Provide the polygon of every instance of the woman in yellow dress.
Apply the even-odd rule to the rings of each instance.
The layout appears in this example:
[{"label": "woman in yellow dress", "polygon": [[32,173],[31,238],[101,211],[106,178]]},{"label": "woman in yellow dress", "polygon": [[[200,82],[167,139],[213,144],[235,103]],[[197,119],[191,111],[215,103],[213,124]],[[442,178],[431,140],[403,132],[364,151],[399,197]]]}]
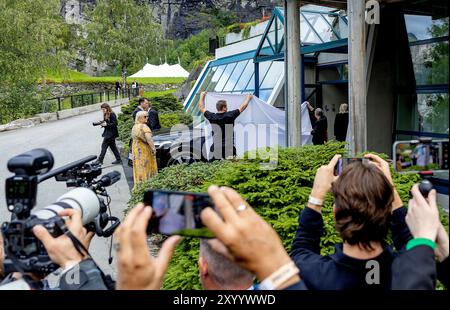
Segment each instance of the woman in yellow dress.
[{"label": "woman in yellow dress", "polygon": [[135,185],[152,177],[157,174],[156,150],[152,138],[152,134],[150,128],[146,124],[148,116],[147,111],[139,111],[136,116],[135,124],[132,129],[132,147],[133,169],[134,183]]}]

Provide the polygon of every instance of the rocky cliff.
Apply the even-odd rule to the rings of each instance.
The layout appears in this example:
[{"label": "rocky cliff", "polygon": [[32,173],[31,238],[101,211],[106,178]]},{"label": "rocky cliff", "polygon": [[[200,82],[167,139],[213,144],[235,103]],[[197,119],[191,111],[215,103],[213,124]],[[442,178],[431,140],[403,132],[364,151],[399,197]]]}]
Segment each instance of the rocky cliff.
[{"label": "rocky cliff", "polygon": [[[180,39],[187,38],[190,34],[195,34],[204,29],[209,27],[211,12],[223,11],[233,12],[238,18],[242,22],[252,21],[266,15],[270,15],[271,10],[277,5],[282,6],[283,0],[147,0],[155,20],[161,24],[168,39]],[[95,5],[96,0],[61,0],[61,14],[68,23],[83,23],[83,13],[88,5]]]}]

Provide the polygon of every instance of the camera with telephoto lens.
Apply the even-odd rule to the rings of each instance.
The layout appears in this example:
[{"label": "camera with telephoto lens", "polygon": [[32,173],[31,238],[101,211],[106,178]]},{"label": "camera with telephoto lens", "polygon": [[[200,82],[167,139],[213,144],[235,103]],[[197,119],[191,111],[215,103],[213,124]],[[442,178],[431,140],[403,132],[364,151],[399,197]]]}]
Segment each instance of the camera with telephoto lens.
[{"label": "camera with telephoto lens", "polygon": [[[5,258],[4,263],[5,273],[18,272],[32,272],[42,274],[49,274],[60,267],[52,262],[44,246],[35,236],[32,231],[34,226],[41,225],[45,227],[54,238],[64,234],[70,237],[76,249],[79,250],[80,245],[78,240],[71,235],[66,226],[64,219],[59,216],[57,212],[67,209],[73,209],[79,211],[82,215],[82,222],[87,230],[95,232],[98,236],[107,237],[111,236],[120,223],[119,219],[110,215],[109,204],[111,200],[106,190],[107,187],[117,182],[120,178],[120,172],[114,171],[100,177],[102,172],[100,166],[89,162],[95,160],[97,156],[89,156],[51,171],[54,163],[53,155],[47,150],[43,149],[35,149],[11,158],[8,162],[8,169],[15,174],[6,180],[6,196],[7,208],[12,214],[10,222],[3,223],[1,228],[4,239]],[[57,181],[64,181],[68,187],[77,187],[59,197],[53,204],[42,208],[35,209],[38,184],[54,176]]]},{"label": "camera with telephoto lens", "polygon": [[95,126],[100,126],[103,122],[104,124],[104,120],[100,120],[102,121],[93,122],[92,125]]}]

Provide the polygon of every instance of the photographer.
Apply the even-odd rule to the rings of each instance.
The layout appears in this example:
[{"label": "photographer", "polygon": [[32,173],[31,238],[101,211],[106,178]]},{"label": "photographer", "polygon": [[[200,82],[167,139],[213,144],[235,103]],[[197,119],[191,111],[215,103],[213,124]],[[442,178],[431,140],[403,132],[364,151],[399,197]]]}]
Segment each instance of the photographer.
[{"label": "photographer", "polygon": [[[394,261],[392,265],[392,289],[397,289],[404,290],[419,289],[434,290],[436,285],[436,276],[447,288],[449,280],[449,237],[439,218],[439,213],[436,202],[436,191],[432,190],[429,194],[426,200],[420,192],[418,185],[415,185],[411,191],[413,197],[409,202],[409,206],[406,221],[411,232],[412,236],[406,247],[407,251],[398,256]],[[435,260],[435,255],[438,261],[437,266]]]},{"label": "photographer", "polygon": [[[357,289],[378,289],[389,290],[391,286],[391,264],[396,255],[390,246],[385,243],[390,224],[395,245],[397,249],[402,249],[407,241],[408,229],[402,222],[406,211],[399,196],[394,187],[388,163],[376,155],[369,154],[364,157],[370,159],[368,163],[356,162],[347,166],[339,177],[334,176],[334,168],[341,155],[335,155],[328,165],[323,166],[318,169],[309,201],[307,206],[301,213],[299,217],[299,226],[292,247],[291,255],[300,268],[302,280],[309,289],[318,290]],[[320,256],[320,239],[323,234],[324,225],[321,213],[323,201],[330,189],[333,193],[335,204],[333,209],[335,216],[336,228],[343,240],[343,244],[335,244],[335,254]],[[369,268],[374,265],[373,269]]]},{"label": "photographer", "polygon": [[[66,209],[57,214],[62,217],[68,217],[66,220],[66,225],[72,235],[70,238],[67,233],[54,239],[45,228],[41,226],[37,226],[33,228],[33,232],[36,236],[43,244],[47,251],[52,261],[60,266],[63,270],[59,285],[59,288],[63,290],[106,290],[107,288],[104,281],[102,272],[90,257],[88,252],[80,253],[79,249],[75,248],[73,237],[80,242],[84,249],[88,249],[94,234],[93,232],[89,232],[83,227],[81,213],[72,209]],[[79,283],[72,281],[65,276],[72,268],[79,268]]]},{"label": "photographer", "polygon": [[103,113],[103,121],[100,126],[104,128],[104,131],[102,135],[103,141],[101,148],[101,152],[97,159],[96,163],[103,164],[103,161],[106,154],[107,148],[109,147],[113,153],[116,159],[112,164],[121,164],[122,162],[119,151],[118,151],[115,140],[119,136],[118,131],[117,122],[117,118],[115,114],[107,103],[101,104],[101,109]]},{"label": "photographer", "polygon": [[[80,249],[75,247],[74,242],[79,242],[87,250],[95,233],[89,232],[83,227],[81,213],[72,209],[66,209],[58,213],[59,216],[67,218],[65,222],[69,232],[56,238],[52,237],[48,231],[42,226],[38,225],[33,228],[33,232],[38,239],[42,242],[51,260],[62,268],[62,273],[60,277],[58,289],[67,290],[102,290],[107,289],[103,277],[102,273],[90,257],[88,253],[80,253]],[[26,281],[31,288],[38,289],[47,289],[48,286],[45,280],[45,275],[30,273],[23,275],[17,273],[13,273],[1,284],[13,284],[14,281],[22,279]],[[78,273],[72,278],[73,273],[71,271]]]},{"label": "photographer", "polygon": [[[208,191],[218,211],[207,208],[201,212],[202,222],[210,229],[226,248],[226,256],[233,260],[243,268],[254,274],[262,282],[259,286],[260,289],[292,289],[299,288],[304,289],[298,275],[298,270],[283,247],[280,239],[272,227],[261,218],[242,198],[238,193],[229,188],[219,188],[215,186],[211,186]],[[116,232],[118,253],[118,289],[161,289],[163,278],[176,245],[181,238],[173,235],[164,242],[157,258],[152,258],[148,249],[146,228],[152,212],[151,208],[139,203],[129,214],[123,223]],[[224,252],[214,247],[217,243],[208,242],[215,251]],[[281,272],[284,276],[279,277]]]}]

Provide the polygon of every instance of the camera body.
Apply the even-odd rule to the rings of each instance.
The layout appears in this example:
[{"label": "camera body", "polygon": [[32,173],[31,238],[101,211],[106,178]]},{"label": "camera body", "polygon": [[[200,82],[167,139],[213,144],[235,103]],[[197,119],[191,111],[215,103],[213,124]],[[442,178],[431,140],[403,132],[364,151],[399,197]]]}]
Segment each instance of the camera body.
[{"label": "camera body", "polygon": [[[46,249],[43,245],[34,235],[32,231],[33,227],[37,225],[41,225],[46,228],[53,237],[57,237],[64,233],[61,227],[65,227],[64,220],[60,217],[55,216],[51,219],[40,219],[34,216],[24,220],[13,220],[8,223],[3,223],[2,228],[5,241],[5,249],[7,254],[4,263],[6,273],[17,271],[26,272],[35,272],[41,274],[47,274],[52,272],[59,267],[49,259]],[[14,243],[13,239],[19,241]]]},{"label": "camera body", "polygon": [[92,125],[95,126],[99,126],[103,123],[105,122],[102,120],[101,121],[93,122]]},{"label": "camera body", "polygon": [[[6,273],[17,271],[24,272],[35,272],[41,274],[48,274],[59,267],[51,261],[43,245],[35,236],[32,231],[33,227],[40,225],[44,226],[54,238],[68,232],[64,220],[57,214],[63,209],[73,209],[79,211],[82,215],[83,224],[87,230],[95,232],[98,236],[107,237],[111,236],[120,223],[119,219],[108,214],[110,198],[106,191],[106,187],[112,185],[120,179],[120,173],[116,171],[111,172],[98,179],[102,172],[99,165],[87,163],[97,158],[94,156],[90,156],[56,169],[52,170],[54,160],[52,154],[46,150],[36,149],[13,158],[8,161],[8,169],[16,174],[6,180],[6,198],[8,209],[12,214],[11,221],[3,223],[1,227],[4,238],[4,247],[6,256],[4,264]],[[59,197],[55,203],[40,209],[33,209],[36,203],[37,185],[41,182],[55,176],[56,181],[64,181],[68,187],[76,188]],[[106,197],[106,204],[104,199],[100,197]]]},{"label": "camera body", "polygon": [[15,173],[15,175],[7,179],[5,184],[6,192],[6,197],[7,207],[9,211],[15,213],[19,218],[28,216],[29,213],[36,203],[37,189],[39,181],[38,175],[45,173],[52,169],[54,163],[54,159],[52,155],[48,150],[42,149],[36,149],[31,151],[24,153],[14,157],[9,160],[7,166],[10,171]]}]

